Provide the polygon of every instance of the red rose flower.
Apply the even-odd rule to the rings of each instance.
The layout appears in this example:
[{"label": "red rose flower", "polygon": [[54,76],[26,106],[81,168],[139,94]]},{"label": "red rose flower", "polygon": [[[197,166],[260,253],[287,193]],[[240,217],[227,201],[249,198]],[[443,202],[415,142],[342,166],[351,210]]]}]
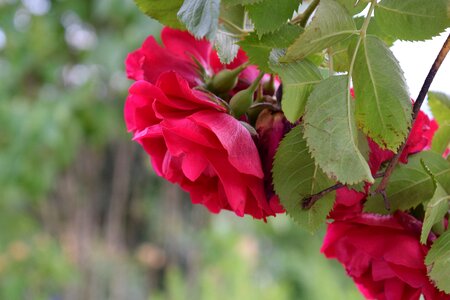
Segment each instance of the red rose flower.
[{"label": "red rose flower", "polygon": [[275,214],[269,205],[264,192],[263,173],[258,151],[249,132],[242,124],[227,113],[225,108],[212,100],[210,95],[190,88],[187,81],[174,72],[168,72],[161,75],[154,85],[146,81],[137,81],[131,88],[125,106],[125,118],[128,130],[134,133],[134,139],[139,142],[150,156],[156,173],[174,183],[178,183],[183,189],[190,193],[192,202],[204,204],[211,212],[217,213],[222,209],[233,210],[239,217],[248,214],[258,219]]},{"label": "red rose flower", "polygon": [[411,130],[411,133],[408,139],[404,150],[400,159],[403,163],[407,163],[407,156],[421,151],[431,146],[432,141],[434,134],[438,128],[438,123],[434,120],[430,120],[428,116],[424,112],[420,111],[414,124]]},{"label": "red rose flower", "polygon": [[202,77],[199,69],[195,63],[196,59],[207,71],[209,64],[209,58],[211,54],[211,45],[206,39],[198,40],[185,31],[181,31],[165,27],[161,33],[161,38],[165,48],[161,47],[156,41],[153,36],[149,36],[144,42],[140,48],[128,55],[125,62],[127,75],[130,79],[139,80],[145,80],[155,84],[160,74],[169,71],[175,71],[189,82],[192,87],[202,83]]},{"label": "red rose flower", "polygon": [[[404,149],[399,160],[403,163],[407,163],[409,155],[419,152],[431,146],[432,139],[438,127],[438,126],[435,120],[431,120],[424,112],[420,111],[412,128]],[[374,142],[370,139],[368,139],[370,148],[369,165],[373,175],[380,169],[381,164],[391,159],[394,155],[393,151],[383,150]]]},{"label": "red rose flower", "polygon": [[392,216],[381,216],[369,214],[362,214],[353,218],[342,221],[336,221],[328,225],[326,236],[321,250],[327,258],[335,258],[344,265],[348,275],[352,277],[357,286],[367,299],[388,300],[398,300],[419,299],[422,293],[426,299],[450,299],[450,296],[438,291],[430,282],[427,276],[427,270],[423,260],[429,249],[419,243],[420,229],[421,223],[409,215],[396,214]]},{"label": "red rose flower", "polygon": [[367,197],[366,193],[353,190],[346,187],[341,187],[336,192],[336,196],[334,206],[332,210],[329,215],[329,219],[338,220],[343,220],[357,216],[361,214],[363,207],[363,200]]},{"label": "red rose flower", "polygon": [[[128,55],[125,62],[127,75],[130,79],[137,80],[145,80],[154,84],[157,80],[160,74],[169,71],[174,71],[186,79],[191,87],[201,85],[205,82],[201,71],[205,71],[207,76],[211,76],[223,69],[233,69],[248,61],[245,51],[239,50],[237,57],[230,64],[226,65],[221,63],[216,52],[212,47],[209,41],[205,39],[198,40],[187,31],[182,31],[165,27],[161,33],[161,40],[165,47],[162,47],[158,44],[153,36],[149,36],[144,42],[141,47]],[[257,77],[258,72],[256,66],[249,66],[240,75],[241,80],[240,85],[246,87]]]}]

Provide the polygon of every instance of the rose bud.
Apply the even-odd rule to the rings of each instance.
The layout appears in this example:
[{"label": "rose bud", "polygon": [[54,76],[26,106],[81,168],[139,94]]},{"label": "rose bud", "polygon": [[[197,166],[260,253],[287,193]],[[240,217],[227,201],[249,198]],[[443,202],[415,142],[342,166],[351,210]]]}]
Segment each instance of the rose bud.
[{"label": "rose bud", "polygon": [[273,190],[272,175],[272,167],[275,154],[280,142],[286,133],[292,129],[292,125],[288,122],[281,111],[277,111],[275,112],[269,109],[265,109],[260,113],[256,123],[256,129],[258,133],[258,140],[257,144],[262,163],[262,167],[264,172],[264,182],[266,197],[270,200],[270,204],[273,210],[275,205],[278,205],[280,210],[283,210]]},{"label": "rose bud", "polygon": [[268,95],[273,96],[275,93],[276,88],[275,85],[275,79],[273,75],[271,75],[270,78],[270,80],[264,83],[263,86],[263,90],[265,95]]},{"label": "rose bud", "polygon": [[207,85],[208,89],[217,94],[222,94],[227,92],[231,90],[236,87],[240,73],[246,68],[246,63],[240,66],[230,70],[229,69],[225,69],[221,71],[212,77],[210,81]]},{"label": "rose bud", "polygon": [[264,74],[261,72],[253,83],[246,89],[242,90],[238,92],[232,97],[230,101],[230,105],[232,113],[235,117],[239,119],[243,115],[244,115],[253,103],[254,94]]}]

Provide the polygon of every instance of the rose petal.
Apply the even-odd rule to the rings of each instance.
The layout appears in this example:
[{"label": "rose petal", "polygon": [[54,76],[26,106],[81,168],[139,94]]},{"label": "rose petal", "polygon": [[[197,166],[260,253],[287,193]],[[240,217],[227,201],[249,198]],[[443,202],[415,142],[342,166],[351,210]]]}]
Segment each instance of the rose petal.
[{"label": "rose petal", "polygon": [[137,81],[129,88],[129,95],[125,103],[124,116],[127,128],[129,132],[133,132],[144,129],[145,127],[152,126],[162,121],[156,117],[153,107],[154,100],[167,98],[165,96],[159,88],[145,81]]},{"label": "rose petal", "polygon": [[188,153],[183,157],[182,168],[183,172],[188,179],[192,181],[196,181],[207,167],[209,163],[203,156],[198,154],[199,153]]},{"label": "rose petal", "polygon": [[209,65],[210,54],[212,49],[212,47],[209,41],[205,39],[197,39],[188,32],[174,29],[168,27],[164,27],[161,33],[161,38],[167,50],[182,57],[186,60],[191,61],[193,55],[203,66],[203,67],[207,69]]},{"label": "rose petal", "polygon": [[228,154],[228,160],[230,164],[236,168],[239,172],[255,176],[262,179],[264,176],[258,152],[249,132],[235,119],[231,116],[223,113],[204,111],[193,114],[188,118],[195,119],[196,123],[211,130],[217,137]]}]

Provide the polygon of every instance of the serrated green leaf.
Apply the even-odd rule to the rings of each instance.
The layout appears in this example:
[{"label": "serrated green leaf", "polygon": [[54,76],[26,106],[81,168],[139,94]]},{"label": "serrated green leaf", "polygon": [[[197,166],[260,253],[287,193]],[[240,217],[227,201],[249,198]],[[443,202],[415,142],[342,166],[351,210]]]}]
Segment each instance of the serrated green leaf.
[{"label": "serrated green leaf", "polygon": [[[353,72],[353,79],[356,102],[356,119],[359,127],[362,128],[363,132],[377,143],[382,148],[387,148],[394,151],[400,146],[407,136],[411,122],[412,105],[409,97],[408,90],[403,74],[398,62],[392,53],[381,40],[374,36],[366,36],[362,41],[356,56]],[[355,45],[352,45],[349,50],[352,54],[355,50]]]},{"label": "serrated green leaf", "polygon": [[220,15],[221,23],[225,28],[228,31],[235,34],[241,34],[245,27],[245,10],[243,6],[236,6],[228,7],[222,6],[221,8]]},{"label": "serrated green leaf", "polygon": [[[383,31],[378,24],[377,18],[371,17],[366,33],[368,35],[374,35],[376,36],[384,42],[388,47],[392,46],[396,39]],[[363,24],[366,17],[355,17],[354,20],[357,27],[357,28],[361,28]]]},{"label": "serrated green leaf", "polygon": [[231,35],[224,31],[218,30],[216,34],[216,38],[214,44],[216,50],[220,60],[224,64],[228,64],[234,60],[237,55],[239,48],[237,44],[239,40]]},{"label": "serrated green leaf", "polygon": [[438,153],[443,154],[448,147],[450,143],[450,96],[443,93],[435,92],[428,92],[428,101],[429,105],[434,117],[438,123],[439,127],[435,134],[433,138],[432,146],[432,150]]},{"label": "serrated green leaf", "polygon": [[[365,6],[366,8],[368,4],[366,1],[348,0],[337,0],[337,2],[341,4],[348,12],[352,16],[359,13],[364,10]],[[357,3],[356,5],[354,4]]]},{"label": "serrated green leaf", "polygon": [[448,9],[448,0],[431,0],[427,1],[419,0],[382,0],[375,6],[375,18],[383,31],[398,39],[414,41],[430,39],[442,32],[449,26]]},{"label": "serrated green leaf", "polygon": [[177,13],[177,17],[196,38],[201,38],[206,37],[210,40],[214,40],[218,25],[218,21],[220,10],[220,0],[184,0],[183,4]]},{"label": "serrated green leaf", "polygon": [[283,60],[288,61],[301,60],[310,54],[320,51],[348,38],[353,34],[357,33],[353,19],[346,10],[340,4],[333,0],[321,0],[314,17],[309,26],[307,26],[304,33],[300,35],[298,39],[288,48],[286,55]]},{"label": "serrated green leaf", "polygon": [[430,177],[432,180],[433,185],[434,189],[435,191],[437,187],[439,183],[438,183],[436,178],[435,176],[429,167],[428,167],[423,159],[420,159],[420,164],[421,162],[422,167],[425,171]]},{"label": "serrated green leaf", "polygon": [[351,36],[351,37],[334,45],[329,48],[329,54],[332,54],[333,70],[336,72],[348,72],[350,63],[351,57],[349,57],[348,49],[351,43],[357,41],[358,37],[359,36]]},{"label": "serrated green leaf", "polygon": [[251,19],[255,27],[255,29],[258,35],[261,36],[266,33],[273,32],[281,27],[286,21],[292,17],[294,12],[298,10],[301,0],[263,0],[263,1],[249,5],[246,5],[246,8]]},{"label": "serrated green leaf", "polygon": [[[441,157],[440,155],[430,151],[425,151],[414,155],[409,158],[408,165],[401,164],[396,167],[391,176],[386,190],[386,194],[391,207],[391,211],[385,210],[383,199],[381,195],[370,196],[365,204],[364,211],[369,212],[387,214],[397,210],[406,210],[418,206],[419,204],[432,198],[434,191],[434,187],[433,180],[423,168],[420,161],[422,159],[434,175],[439,184],[450,194],[450,163]],[[376,189],[381,179],[378,179],[372,188],[372,192]]]},{"label": "serrated green leaf", "polygon": [[428,203],[425,208],[425,215],[420,239],[421,243],[426,244],[429,234],[433,225],[441,221],[449,210],[449,205],[450,195],[444,190],[440,184],[437,184],[436,189],[432,198]]},{"label": "serrated green leaf", "polygon": [[319,226],[325,222],[326,217],[334,205],[335,191],[326,195],[314,204],[308,211],[301,208],[301,200],[316,193],[334,184],[314,162],[310,155],[305,141],[302,137],[302,126],[297,126],[286,135],[280,144],[274,159],[273,176],[274,188],[288,214],[300,225],[311,232],[315,231]]},{"label": "serrated green leaf", "polygon": [[271,64],[271,69],[277,73],[280,76],[283,83],[282,109],[286,117],[291,123],[295,123],[304,113],[306,102],[314,87],[318,83],[323,79],[318,68],[313,64],[307,60],[290,63]]},{"label": "serrated green leaf", "polygon": [[373,182],[374,180],[369,167],[358,147],[358,134],[354,118],[354,103],[349,94],[348,81],[348,75],[330,77],[317,84],[310,96],[306,105],[304,117],[305,136],[312,155],[316,161],[329,177],[336,178],[336,180],[345,184],[355,184],[362,181]]},{"label": "serrated green leaf", "polygon": [[428,271],[428,275],[434,282],[437,288],[442,291],[446,293],[450,293],[450,231],[446,231],[434,242],[432,246],[425,259],[425,263],[427,266]]},{"label": "serrated green leaf", "polygon": [[185,29],[185,26],[179,21],[177,17],[177,13],[182,5],[184,0],[163,0],[165,1],[157,0],[134,0],[139,9],[147,15],[163,24],[174,28],[181,29]]},{"label": "serrated green leaf", "polygon": [[214,46],[216,50],[220,60],[224,64],[228,64],[233,61],[237,55],[239,48],[238,43],[239,39],[236,35],[240,35],[245,26],[245,12],[244,7],[239,5],[229,7],[225,7],[223,3],[221,8],[220,17],[221,21],[219,25],[214,43]]},{"label": "serrated green leaf", "polygon": [[257,65],[261,71],[268,73],[272,73],[268,63],[270,54],[272,49],[287,48],[303,30],[301,27],[289,24],[285,24],[280,29],[273,33],[269,33],[262,35],[260,39],[254,31],[244,39],[238,43],[246,53],[249,58],[250,63]]}]

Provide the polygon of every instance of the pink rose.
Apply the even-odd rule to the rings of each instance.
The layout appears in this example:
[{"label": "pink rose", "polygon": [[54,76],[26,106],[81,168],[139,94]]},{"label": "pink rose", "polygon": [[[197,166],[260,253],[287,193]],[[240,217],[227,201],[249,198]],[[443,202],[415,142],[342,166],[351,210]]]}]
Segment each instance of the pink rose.
[{"label": "pink rose", "polygon": [[429,280],[424,262],[424,258],[428,251],[428,247],[420,244],[419,240],[421,223],[407,214],[398,213],[392,216],[381,216],[369,214],[363,214],[344,221],[336,221],[328,225],[326,236],[321,250],[327,258],[335,258],[343,264],[349,276],[351,276],[360,290],[367,299],[388,300],[398,300],[419,299],[422,293],[426,299],[434,300],[439,299],[450,299],[450,296],[438,291]]},{"label": "pink rose", "polygon": [[205,93],[190,88],[189,82],[173,71],[161,75],[154,84],[141,80],[132,85],[125,106],[125,118],[128,130],[134,133],[134,140],[141,144],[151,158],[152,164],[157,174],[174,183],[178,183],[183,189],[190,193],[192,202],[204,204],[211,212],[217,213],[222,209],[232,210],[239,216],[247,214],[259,219],[274,214],[264,193],[264,176],[258,151],[248,130],[237,120],[228,114],[225,108]]}]

